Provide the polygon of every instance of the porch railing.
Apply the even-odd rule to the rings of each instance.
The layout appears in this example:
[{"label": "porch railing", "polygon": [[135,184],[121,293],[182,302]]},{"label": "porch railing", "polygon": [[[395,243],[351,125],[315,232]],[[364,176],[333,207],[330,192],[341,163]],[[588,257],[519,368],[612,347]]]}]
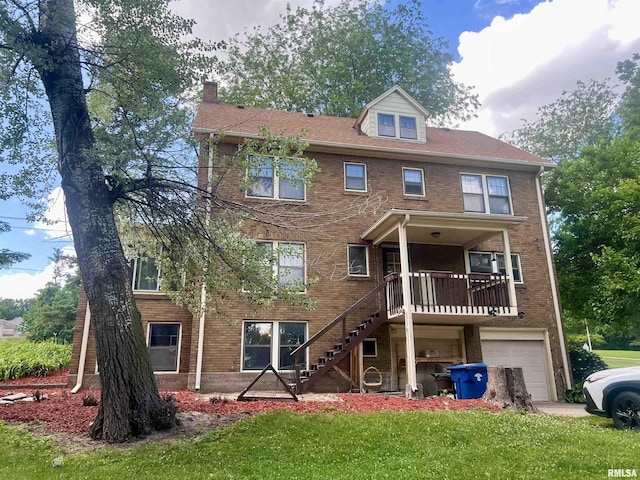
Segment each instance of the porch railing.
[{"label": "porch railing", "polygon": [[[512,307],[509,296],[509,277],[505,274],[459,274],[448,272],[411,272],[411,302],[414,313],[474,315],[490,315],[509,314]],[[403,304],[401,280],[399,277],[387,285],[387,308],[389,317],[397,316],[402,313]]]}]

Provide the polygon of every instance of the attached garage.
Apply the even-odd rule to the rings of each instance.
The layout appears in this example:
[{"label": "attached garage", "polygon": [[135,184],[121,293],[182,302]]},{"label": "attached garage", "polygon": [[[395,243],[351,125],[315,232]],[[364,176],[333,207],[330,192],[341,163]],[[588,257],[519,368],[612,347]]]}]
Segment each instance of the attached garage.
[{"label": "attached garage", "polygon": [[497,366],[517,368],[522,368],[527,389],[534,401],[556,401],[557,397],[551,381],[552,375],[549,368],[550,358],[546,336],[546,331],[532,330],[521,331],[506,329],[481,329],[481,342],[483,358],[483,362],[490,366]]}]

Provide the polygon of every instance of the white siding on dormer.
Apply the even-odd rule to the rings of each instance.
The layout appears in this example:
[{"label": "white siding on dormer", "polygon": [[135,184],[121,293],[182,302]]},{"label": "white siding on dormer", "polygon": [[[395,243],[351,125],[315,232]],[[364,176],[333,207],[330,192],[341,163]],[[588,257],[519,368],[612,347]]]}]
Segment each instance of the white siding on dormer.
[{"label": "white siding on dormer", "polygon": [[[382,99],[370,108],[362,123],[361,128],[362,132],[372,137],[378,136],[378,113],[389,114],[394,115],[396,123],[396,139],[404,141],[411,141],[426,142],[425,120],[423,114],[418,110],[401,95],[394,91],[393,93]],[[403,139],[399,138],[399,116],[416,117],[417,136],[417,140]],[[381,137],[390,139],[393,137]]]},{"label": "white siding on dormer", "polygon": [[377,134],[375,128],[376,130],[376,126],[373,127],[373,133],[372,131],[369,120],[369,115],[365,116],[365,117],[360,125],[360,129],[362,133],[368,136],[374,136]]}]

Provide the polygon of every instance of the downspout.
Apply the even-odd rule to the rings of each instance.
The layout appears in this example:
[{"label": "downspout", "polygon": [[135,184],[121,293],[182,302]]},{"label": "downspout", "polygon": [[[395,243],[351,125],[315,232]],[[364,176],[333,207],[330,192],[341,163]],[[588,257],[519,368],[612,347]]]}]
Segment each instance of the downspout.
[{"label": "downspout", "polygon": [[91,318],[89,304],[87,299],[87,304],[85,312],[85,317],[82,337],[80,355],[77,377],[77,381],[75,386],[71,389],[70,393],[74,394],[78,392],[82,386],[83,379],[85,366],[87,348],[88,344],[89,331],[90,325],[90,316]]},{"label": "downspout", "polygon": [[556,318],[558,335],[563,363],[563,371],[566,382],[566,389],[572,389],[571,379],[571,375],[568,367],[566,347],[560,309],[558,292],[557,290],[550,239],[547,223],[546,211],[544,207],[541,183],[541,176],[544,171],[544,166],[541,166],[536,178],[536,188],[538,199],[539,210],[542,227],[546,257],[547,257],[547,265],[552,293],[554,310]]},{"label": "downspout", "polygon": [[398,237],[400,249],[401,271],[404,316],[405,322],[405,344],[406,348],[405,359],[405,365],[409,390],[407,388],[405,393],[408,398],[416,398],[418,390],[415,357],[415,345],[412,312],[412,306],[408,251],[408,242],[406,232],[406,225],[409,220],[409,215],[406,213],[404,220],[398,227]]},{"label": "downspout", "polygon": [[[200,306],[201,310],[199,320],[198,342],[197,347],[196,370],[194,388],[197,392],[201,389],[202,366],[203,361],[204,339],[204,332],[206,312],[206,283],[203,279],[201,290]],[[210,224],[211,208],[212,183],[213,167],[213,151],[210,146],[209,151],[207,181],[207,196],[205,213],[206,213],[205,223],[207,230]],[[207,268],[206,262],[208,258],[205,251],[205,273]],[[213,134],[210,134],[209,140],[212,142]]]}]

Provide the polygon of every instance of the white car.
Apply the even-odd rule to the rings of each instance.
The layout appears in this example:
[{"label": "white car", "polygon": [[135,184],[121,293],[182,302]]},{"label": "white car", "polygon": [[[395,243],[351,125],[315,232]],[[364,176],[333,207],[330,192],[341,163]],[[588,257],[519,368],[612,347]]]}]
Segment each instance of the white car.
[{"label": "white car", "polygon": [[640,431],[640,366],[610,369],[596,372],[588,376],[584,382],[583,389],[586,401],[585,410],[589,413],[613,419],[615,426],[620,429],[630,429]]}]

